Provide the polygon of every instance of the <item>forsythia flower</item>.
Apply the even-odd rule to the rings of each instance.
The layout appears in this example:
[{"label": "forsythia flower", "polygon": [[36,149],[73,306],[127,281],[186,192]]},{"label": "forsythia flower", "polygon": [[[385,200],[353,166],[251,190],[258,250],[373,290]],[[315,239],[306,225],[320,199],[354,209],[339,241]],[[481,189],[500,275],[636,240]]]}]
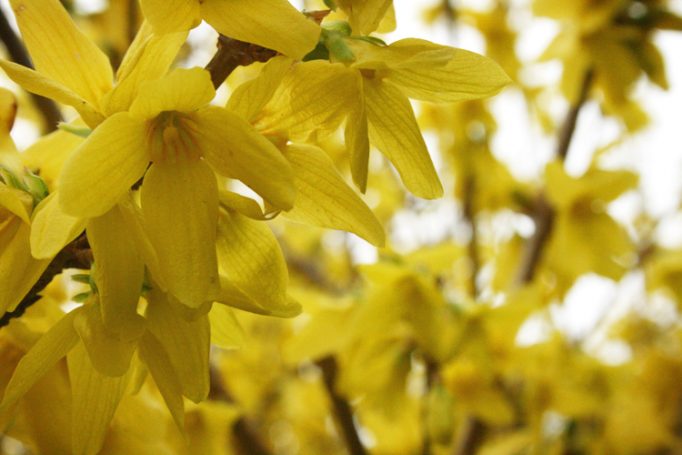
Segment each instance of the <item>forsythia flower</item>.
[{"label": "forsythia flower", "polygon": [[218,210],[218,189],[213,170],[226,177],[238,178],[264,197],[271,205],[284,209],[292,208],[295,193],[291,168],[274,145],[254,131],[246,122],[225,109],[208,105],[215,95],[209,73],[201,68],[173,70],[167,77],[143,85],[129,112],[117,113],[105,120],[71,156],[64,165],[59,184],[61,206],[67,214],[80,217],[98,217],[109,211],[128,191],[133,184],[145,175],[141,190],[141,204],[144,221],[159,256],[163,277],[173,293],[185,304],[196,307],[216,296],[218,285],[215,245]]},{"label": "forsythia flower", "polygon": [[287,0],[238,0],[234,1],[216,0],[140,0],[144,15],[157,33],[164,33],[182,31],[195,27],[203,18],[220,33],[231,38],[253,43],[275,50],[294,58],[301,58],[316,46],[320,33],[320,27],[291,6]]},{"label": "forsythia flower", "polygon": [[509,83],[509,78],[495,62],[477,54],[417,39],[404,39],[388,46],[352,38],[337,38],[334,45],[347,51],[341,64],[318,60],[292,64],[290,71],[270,76],[282,78],[282,84],[256,119],[255,126],[265,134],[286,136],[292,140],[309,141],[334,132],[347,117],[345,140],[351,155],[351,169],[354,181],[363,192],[366,188],[370,141],[395,165],[405,185],[413,194],[425,198],[435,198],[442,195],[443,190],[421,134],[408,97],[430,102],[451,102],[493,96]]}]

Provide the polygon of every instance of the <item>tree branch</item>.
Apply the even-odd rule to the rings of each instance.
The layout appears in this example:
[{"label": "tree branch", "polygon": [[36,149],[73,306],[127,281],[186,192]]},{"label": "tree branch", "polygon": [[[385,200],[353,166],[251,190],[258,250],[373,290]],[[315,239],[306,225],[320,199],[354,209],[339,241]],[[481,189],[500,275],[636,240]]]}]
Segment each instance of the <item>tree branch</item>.
[{"label": "tree branch", "polygon": [[[30,58],[22,42],[16,35],[2,9],[0,9],[0,38],[4,44],[10,57],[14,62],[27,67],[33,68]],[[30,95],[35,105],[41,114],[43,119],[43,132],[49,132],[56,130],[58,123],[63,120],[62,116],[56,104],[50,99],[31,93]]]},{"label": "tree branch", "polygon": [[354,422],[353,417],[352,407],[345,398],[337,393],[336,388],[336,382],[338,370],[338,365],[334,356],[327,356],[316,362],[322,372],[324,384],[331,401],[336,423],[349,451],[350,455],[369,455],[361,441]]}]

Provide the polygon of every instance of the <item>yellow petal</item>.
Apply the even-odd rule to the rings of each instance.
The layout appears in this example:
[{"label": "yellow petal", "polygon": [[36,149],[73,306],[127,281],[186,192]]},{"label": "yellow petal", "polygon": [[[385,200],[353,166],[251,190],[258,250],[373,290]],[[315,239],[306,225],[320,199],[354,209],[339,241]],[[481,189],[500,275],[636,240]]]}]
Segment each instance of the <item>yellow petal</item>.
[{"label": "yellow petal", "polygon": [[47,267],[50,261],[46,259],[39,260],[32,257],[30,247],[30,227],[17,218],[11,221],[15,226],[2,229],[16,229],[13,237],[7,246],[0,251],[0,294],[0,313],[7,311],[13,311],[23,298],[37,281]]},{"label": "yellow petal", "polygon": [[86,140],[74,134],[61,130],[57,130],[39,139],[24,151],[21,155],[22,160],[25,166],[38,173],[52,191],[56,188],[56,183],[64,163],[70,154],[80,145]]},{"label": "yellow petal", "polygon": [[142,82],[159,79],[165,75],[176,57],[187,36],[187,32],[172,33],[160,35],[150,35],[150,27],[145,22],[128,51],[117,73],[117,83],[113,90],[105,97],[102,103],[104,112],[109,115],[128,109],[138,94]]},{"label": "yellow petal", "polygon": [[75,346],[78,340],[78,336],[73,327],[73,320],[78,310],[67,314],[36,342],[28,352],[20,360],[5,391],[4,397],[0,405],[0,412],[4,411],[19,399],[61,359]]},{"label": "yellow petal", "polygon": [[330,64],[329,62],[317,60],[294,65],[284,79],[280,88],[265,109],[262,118],[255,123],[259,130],[277,132],[284,131],[291,140],[304,142],[313,137],[324,137],[336,132],[348,113],[353,110],[360,94],[358,89],[357,72],[341,64]]},{"label": "yellow petal", "polygon": [[166,352],[182,386],[183,394],[195,403],[202,401],[208,396],[210,386],[209,369],[210,328],[208,315],[203,315],[192,321],[185,320],[181,314],[180,304],[157,290],[151,290],[148,295],[149,305],[146,313],[150,331],[163,347]]},{"label": "yellow petal", "polygon": [[36,209],[31,227],[30,238],[31,254],[38,259],[48,259],[53,257],[65,246],[77,237],[85,228],[86,220],[81,218],[72,217],[64,213],[61,209],[58,202],[58,193],[52,193],[40,203]]},{"label": "yellow petal", "polygon": [[127,113],[118,113],[109,118],[97,128],[93,132],[88,138],[69,158],[66,162],[59,180],[60,191],[59,198],[62,209],[69,215],[82,217],[95,217],[103,214],[116,204],[143,174],[148,164],[146,129],[144,124],[131,118]]},{"label": "yellow petal", "polygon": [[144,16],[151,25],[157,34],[185,31],[193,28],[200,23],[200,0],[141,0],[140,3]]},{"label": "yellow petal", "polygon": [[87,234],[96,265],[94,272],[94,277],[98,292],[101,308],[102,324],[108,331],[124,340],[138,339],[143,329],[143,320],[137,313],[137,307],[142,288],[144,276],[144,265],[131,231],[134,227],[129,225],[119,208],[116,206],[100,217],[90,219],[87,228]]},{"label": "yellow petal", "polygon": [[263,221],[267,219],[262,209],[258,203],[252,199],[233,192],[224,190],[225,191],[220,191],[219,197],[221,206],[234,210],[250,218]]},{"label": "yellow petal", "polygon": [[[276,238],[264,222],[256,221],[234,212],[221,210],[218,228],[217,247],[221,270],[228,282],[227,285],[235,287],[258,305],[266,310],[280,311],[284,308],[291,306],[286,293],[288,281],[288,272],[284,258]],[[220,301],[229,305],[230,301],[222,299],[230,297],[224,293]],[[223,285],[224,291],[230,290]]]},{"label": "yellow petal", "polygon": [[[386,77],[401,89],[408,97],[433,102],[452,102],[489,97],[498,93],[512,81],[496,62],[491,59],[469,51],[443,46],[434,49],[415,54],[392,67]],[[420,40],[409,39],[396,42],[389,46],[400,53],[406,48],[410,54]]]},{"label": "yellow petal", "polygon": [[427,199],[432,199],[442,196],[443,189],[422,137],[409,101],[395,86],[386,81],[366,80],[364,85],[369,126],[370,140],[394,165],[407,189],[417,196]]},{"label": "yellow petal", "polygon": [[229,37],[259,45],[282,53],[295,59],[301,59],[316,46],[322,29],[313,21],[308,19],[291,5],[287,0],[252,0],[246,1],[202,0],[201,5],[201,11],[203,18],[220,33]]},{"label": "yellow petal", "polygon": [[143,337],[139,346],[139,353],[142,360],[148,368],[171,414],[176,425],[182,433],[184,430],[184,404],[182,396],[182,386],[169,357],[163,346],[151,333],[147,332]]},{"label": "yellow petal", "polygon": [[[354,182],[363,194],[366,190],[368,176],[369,154],[370,149],[369,142],[368,123],[364,96],[358,96],[356,104],[348,117],[345,130],[345,144],[350,154],[351,170],[351,174]],[[363,92],[363,78],[359,76],[357,78],[359,94]]]},{"label": "yellow petal", "polygon": [[216,302],[241,310],[256,314],[284,318],[291,318],[299,315],[302,310],[301,305],[290,297],[279,302],[270,302],[266,308],[260,304],[230,281],[225,275],[220,274],[221,292]]},{"label": "yellow petal", "polygon": [[97,108],[100,98],[112,88],[113,73],[107,56],[88,38],[76,26],[66,11],[58,0],[10,0],[24,41],[37,71],[62,84]]},{"label": "yellow petal", "polygon": [[245,121],[225,109],[211,106],[199,111],[196,116],[198,130],[196,134],[197,142],[207,161],[222,175],[240,180],[255,191],[271,204],[279,208],[287,209],[292,207],[295,196],[295,190],[291,168],[278,149],[269,141],[257,132]]},{"label": "yellow petal", "polygon": [[[17,216],[26,223],[30,223],[30,218],[27,207],[27,203],[30,199],[30,196],[26,193],[8,186],[0,181],[0,207],[7,209],[10,212]],[[22,200],[25,195],[29,199],[27,200]]]},{"label": "yellow petal", "polygon": [[232,349],[240,347],[244,345],[246,334],[236,318],[234,311],[223,305],[214,305],[210,311],[209,316],[211,327],[211,336],[212,344],[224,349]]},{"label": "yellow petal", "polygon": [[181,163],[171,164],[155,164],[149,169],[141,189],[142,212],[145,226],[158,255],[162,274],[170,292],[174,294],[181,302],[192,308],[197,308],[214,297],[219,287],[215,247],[216,227],[218,212],[218,194],[216,178],[207,164],[202,160],[188,160]]},{"label": "yellow petal", "polygon": [[392,0],[339,0],[338,3],[340,8],[348,14],[354,35],[368,35],[372,32],[376,31],[380,23],[392,5]]},{"label": "yellow petal", "polygon": [[133,353],[138,343],[130,341],[122,341],[106,328],[102,319],[100,305],[94,304],[87,304],[74,318],[74,328],[79,335],[87,351],[92,365],[100,374],[111,377],[117,377],[125,374],[129,371]]},{"label": "yellow petal", "polygon": [[89,126],[94,127],[101,122],[104,118],[93,106],[80,95],[76,93],[61,83],[49,78],[38,72],[14,63],[0,60],[0,66],[12,80],[28,91],[54,100],[61,103],[72,106],[77,110]]},{"label": "yellow petal", "polygon": [[92,365],[85,349],[82,344],[78,344],[70,353],[67,358],[72,394],[72,449],[74,455],[93,455],[98,453],[102,447],[108,428],[129,381],[129,375],[114,377],[106,376],[98,372]]},{"label": "yellow petal", "polygon": [[208,104],[215,97],[215,90],[211,81],[209,72],[201,68],[182,69],[176,68],[165,77],[154,81],[145,81],[139,84],[138,95],[130,107],[130,114],[138,118],[145,119],[153,118],[164,111],[190,112]]},{"label": "yellow petal", "polygon": [[370,209],[345,182],[335,169],[332,161],[323,150],[316,147],[303,145],[292,145],[286,148],[285,156],[291,164],[294,171],[297,190],[297,196],[294,208],[285,214],[288,218],[303,223],[352,232],[377,246],[384,246],[385,236],[382,226]]},{"label": "yellow petal", "polygon": [[292,60],[283,56],[279,56],[270,60],[265,64],[257,77],[240,85],[232,94],[229,99],[226,108],[250,122],[254,120],[272,97],[282,81],[286,73],[290,68],[292,64]]}]

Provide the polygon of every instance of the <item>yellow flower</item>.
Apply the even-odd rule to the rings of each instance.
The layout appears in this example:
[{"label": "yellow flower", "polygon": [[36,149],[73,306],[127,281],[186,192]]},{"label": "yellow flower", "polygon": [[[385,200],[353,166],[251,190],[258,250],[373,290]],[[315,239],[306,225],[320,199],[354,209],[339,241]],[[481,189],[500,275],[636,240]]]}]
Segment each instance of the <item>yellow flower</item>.
[{"label": "yellow flower", "polygon": [[159,36],[152,35],[151,27],[143,25],[123,60],[116,74],[117,83],[114,87],[114,73],[108,58],[74,23],[67,12],[58,0],[12,0],[11,4],[25,44],[30,54],[36,70],[0,59],[0,66],[12,80],[30,92],[50,98],[58,102],[74,107],[88,126],[94,128],[108,116],[127,109],[136,95],[142,81],[156,79],[166,74],[186,38],[186,32]]},{"label": "yellow flower", "polygon": [[320,35],[320,27],[313,21],[306,18],[286,0],[236,0],[232,1],[214,0],[141,0],[141,7],[146,18],[152,25],[156,33],[167,33],[187,30],[196,26],[203,18],[221,34],[239,40],[257,44],[280,52],[297,59],[301,58],[314,48]]},{"label": "yellow flower", "polygon": [[162,275],[170,290],[185,304],[196,307],[213,297],[218,286],[215,244],[218,213],[218,188],[213,170],[226,177],[240,179],[273,206],[285,209],[292,208],[295,193],[291,167],[274,145],[260,135],[245,121],[223,108],[208,105],[215,95],[209,73],[202,69],[175,69],[167,76],[152,83],[144,83],[129,112],[120,112],[106,119],[70,157],[65,164],[59,182],[61,207],[67,214],[78,217],[99,217],[114,207],[136,182],[145,175],[141,190],[142,213],[147,230],[159,256]]},{"label": "yellow flower", "polygon": [[351,170],[355,183],[364,192],[367,182],[367,172],[370,141],[394,164],[408,190],[417,196],[429,199],[441,197],[443,190],[420,131],[408,97],[429,102],[451,102],[493,96],[509,83],[509,79],[502,69],[491,60],[471,52],[439,45],[424,40],[407,39],[385,46],[358,39],[345,39],[344,43],[351,52],[349,60],[341,64],[322,60],[293,64],[287,74],[275,76],[282,78],[282,84],[255,119],[255,126],[265,134],[285,136],[294,141],[316,141],[318,137],[334,133],[346,118],[345,143],[351,154]]}]

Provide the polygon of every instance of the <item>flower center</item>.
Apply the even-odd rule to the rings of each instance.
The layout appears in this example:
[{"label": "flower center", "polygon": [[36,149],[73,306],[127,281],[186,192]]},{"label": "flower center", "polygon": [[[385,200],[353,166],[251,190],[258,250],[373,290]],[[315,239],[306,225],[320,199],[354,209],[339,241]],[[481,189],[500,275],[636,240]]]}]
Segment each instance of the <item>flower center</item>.
[{"label": "flower center", "polygon": [[149,121],[148,128],[148,132],[150,155],[151,161],[158,163],[174,163],[185,160],[195,160],[200,158],[201,154],[195,138],[196,126],[192,119],[188,115],[173,111],[164,111],[155,118]]}]

